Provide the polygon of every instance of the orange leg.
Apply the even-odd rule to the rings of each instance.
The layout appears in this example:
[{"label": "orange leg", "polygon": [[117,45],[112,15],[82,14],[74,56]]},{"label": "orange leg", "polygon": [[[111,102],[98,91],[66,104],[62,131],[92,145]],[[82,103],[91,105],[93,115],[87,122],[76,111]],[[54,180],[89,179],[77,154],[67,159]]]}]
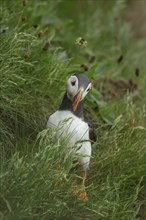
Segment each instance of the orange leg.
[{"label": "orange leg", "polygon": [[87,194],[85,188],[85,183],[87,175],[87,174],[86,170],[83,174],[82,179],[82,190],[79,195],[78,200],[81,201],[87,201],[88,199]]},{"label": "orange leg", "polygon": [[78,200],[81,201],[87,201],[88,199],[87,194],[85,190],[85,181],[87,176],[87,172],[83,172],[82,179],[81,189],[79,185],[74,186],[75,189],[73,194],[78,196]]},{"label": "orange leg", "polygon": [[82,186],[84,189],[85,187],[85,183],[87,175],[87,172],[86,171],[84,172],[83,173]]}]

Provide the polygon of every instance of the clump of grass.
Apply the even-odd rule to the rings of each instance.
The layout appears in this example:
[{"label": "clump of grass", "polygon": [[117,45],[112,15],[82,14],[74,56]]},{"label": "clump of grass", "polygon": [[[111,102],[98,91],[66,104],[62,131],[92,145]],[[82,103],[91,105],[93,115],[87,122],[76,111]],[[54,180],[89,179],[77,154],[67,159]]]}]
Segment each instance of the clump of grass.
[{"label": "clump of grass", "polygon": [[[56,143],[53,133],[49,134],[48,135],[48,131],[43,131],[40,135],[39,140],[34,145],[28,154],[22,156],[18,152],[14,153],[10,159],[8,160],[5,158],[2,169],[3,170],[2,181],[2,188],[1,201],[3,212],[2,216],[7,219],[16,218],[30,218],[34,217],[39,220],[42,215],[42,218],[51,217],[51,219],[55,218],[59,215],[61,216],[66,208],[67,210],[66,200],[70,199],[71,195],[71,190],[70,183],[71,176],[69,177],[67,176],[70,169],[72,165],[71,158],[66,158],[68,159],[62,161],[62,156],[61,156],[64,152],[64,148],[60,142]],[[58,169],[59,164],[62,166]]]},{"label": "clump of grass", "polygon": [[[2,138],[4,142],[10,138],[12,143],[18,142],[21,135],[25,137],[28,130],[27,136],[35,135],[39,132],[40,128],[44,128],[45,124],[44,123],[47,112],[48,116],[50,111],[51,112],[56,102],[53,101],[57,99],[56,89],[61,92],[61,86],[59,87],[57,86],[63,84],[65,79],[67,75],[67,71],[68,61],[59,61],[57,53],[56,48],[53,48],[46,52],[43,49],[43,45],[45,44],[45,40],[41,40],[36,37],[33,29],[28,29],[21,33],[21,25],[15,28],[15,30],[9,30],[5,33],[1,33],[1,52],[2,50],[1,59],[1,64],[2,66],[0,74],[1,74],[1,112],[2,116],[1,121],[1,130]],[[54,90],[52,90],[52,85],[54,86]],[[3,14],[6,16],[8,12]],[[8,138],[4,137],[8,134]],[[3,18],[5,21],[5,17]]]},{"label": "clump of grass", "polygon": [[[25,6],[18,1],[11,3],[7,0],[3,5],[2,27],[1,40],[1,68],[0,72],[1,82],[0,112],[1,160],[0,181],[1,181],[0,204],[1,209],[0,214],[1,219],[98,219],[136,219],[141,205],[146,203],[144,195],[146,165],[145,154],[144,100],[144,72],[142,44],[138,44],[138,49],[134,46],[128,23],[121,27],[120,14],[125,5],[124,1],[113,2],[109,4],[111,11],[105,16],[107,9],[101,4],[81,1],[65,2],[53,1],[49,2],[45,1],[27,2]],[[66,140],[57,140],[55,131],[45,130],[48,115],[57,109],[64,92],[66,79],[71,74],[76,71],[80,72],[82,63],[86,64],[88,68],[87,75],[93,80],[94,88],[87,98],[85,105],[87,115],[95,125],[98,136],[97,142],[92,147],[93,152],[91,161],[90,172],[86,184],[86,188],[89,199],[86,203],[77,201],[77,196],[73,196],[73,184],[75,180],[81,181],[80,170],[73,165],[74,155],[63,156],[66,149]],[[119,99],[105,99],[100,88],[111,78],[116,81],[122,79],[127,80],[132,79],[137,85],[137,98],[135,101],[128,91]],[[73,12],[78,4],[88,12],[76,17],[75,22],[70,20],[75,17]],[[84,37],[89,44],[85,47],[80,47],[73,42],[80,36]],[[133,73],[137,66],[141,69],[138,77]],[[122,53],[124,58],[121,63],[117,63],[117,59]],[[114,35],[118,29],[118,36]],[[89,62],[93,56],[93,62]],[[96,11],[94,5],[98,6]]]}]

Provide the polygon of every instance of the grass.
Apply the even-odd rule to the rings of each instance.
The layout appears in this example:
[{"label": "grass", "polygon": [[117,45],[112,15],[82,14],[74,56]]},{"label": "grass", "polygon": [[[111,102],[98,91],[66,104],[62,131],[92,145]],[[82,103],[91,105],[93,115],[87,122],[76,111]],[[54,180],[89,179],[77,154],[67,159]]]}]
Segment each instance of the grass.
[{"label": "grass", "polygon": [[[1,183],[0,200],[0,217],[5,220],[26,219],[48,219],[79,220],[83,219],[112,220],[144,220],[145,213],[140,213],[140,207],[146,203],[145,194],[146,173],[145,116],[145,89],[144,39],[134,39],[130,24],[123,20],[123,14],[131,4],[124,1],[111,1],[105,6],[102,1],[42,1],[3,1],[1,13],[1,28],[0,32],[1,44],[0,69],[1,85],[0,106],[1,166],[0,179]],[[73,193],[72,183],[76,180],[80,181],[80,169],[76,168],[73,162],[75,156],[63,157],[66,146],[66,140],[56,140],[56,131],[49,131],[45,129],[48,116],[57,109],[65,90],[66,79],[74,72],[85,72],[92,80],[94,87],[86,99],[85,106],[86,117],[93,122],[98,136],[97,142],[92,147],[92,156],[89,175],[87,179],[86,186],[89,199],[88,202],[78,202]],[[88,43],[86,47],[75,44],[76,39],[81,36],[86,39]],[[135,74],[136,68],[140,70],[140,74]],[[60,169],[56,168],[61,164]]]}]

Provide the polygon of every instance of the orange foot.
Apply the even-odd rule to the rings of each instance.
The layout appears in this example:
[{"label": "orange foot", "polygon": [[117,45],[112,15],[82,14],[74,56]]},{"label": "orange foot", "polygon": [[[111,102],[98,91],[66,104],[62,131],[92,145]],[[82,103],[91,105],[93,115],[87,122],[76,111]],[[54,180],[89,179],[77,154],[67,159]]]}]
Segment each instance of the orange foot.
[{"label": "orange foot", "polygon": [[83,202],[88,201],[87,193],[86,193],[85,189],[80,189],[79,186],[77,186],[77,185],[72,187],[74,188],[73,195],[78,197],[78,201],[85,201]]},{"label": "orange foot", "polygon": [[89,200],[88,199],[86,191],[85,190],[81,192],[80,193],[78,197],[78,200],[81,201],[85,202]]}]

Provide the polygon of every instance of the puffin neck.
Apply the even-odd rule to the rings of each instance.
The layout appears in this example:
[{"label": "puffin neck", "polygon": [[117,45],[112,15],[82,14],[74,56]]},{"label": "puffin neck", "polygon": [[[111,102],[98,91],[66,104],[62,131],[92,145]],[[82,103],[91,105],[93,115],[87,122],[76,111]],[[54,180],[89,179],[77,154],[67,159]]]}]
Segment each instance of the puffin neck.
[{"label": "puffin neck", "polygon": [[83,108],[83,100],[80,102],[79,103],[77,108],[75,112],[73,110],[72,102],[68,97],[66,92],[63,98],[62,102],[59,109],[60,111],[63,110],[67,110],[72,112],[73,114],[82,119],[84,119]]}]

